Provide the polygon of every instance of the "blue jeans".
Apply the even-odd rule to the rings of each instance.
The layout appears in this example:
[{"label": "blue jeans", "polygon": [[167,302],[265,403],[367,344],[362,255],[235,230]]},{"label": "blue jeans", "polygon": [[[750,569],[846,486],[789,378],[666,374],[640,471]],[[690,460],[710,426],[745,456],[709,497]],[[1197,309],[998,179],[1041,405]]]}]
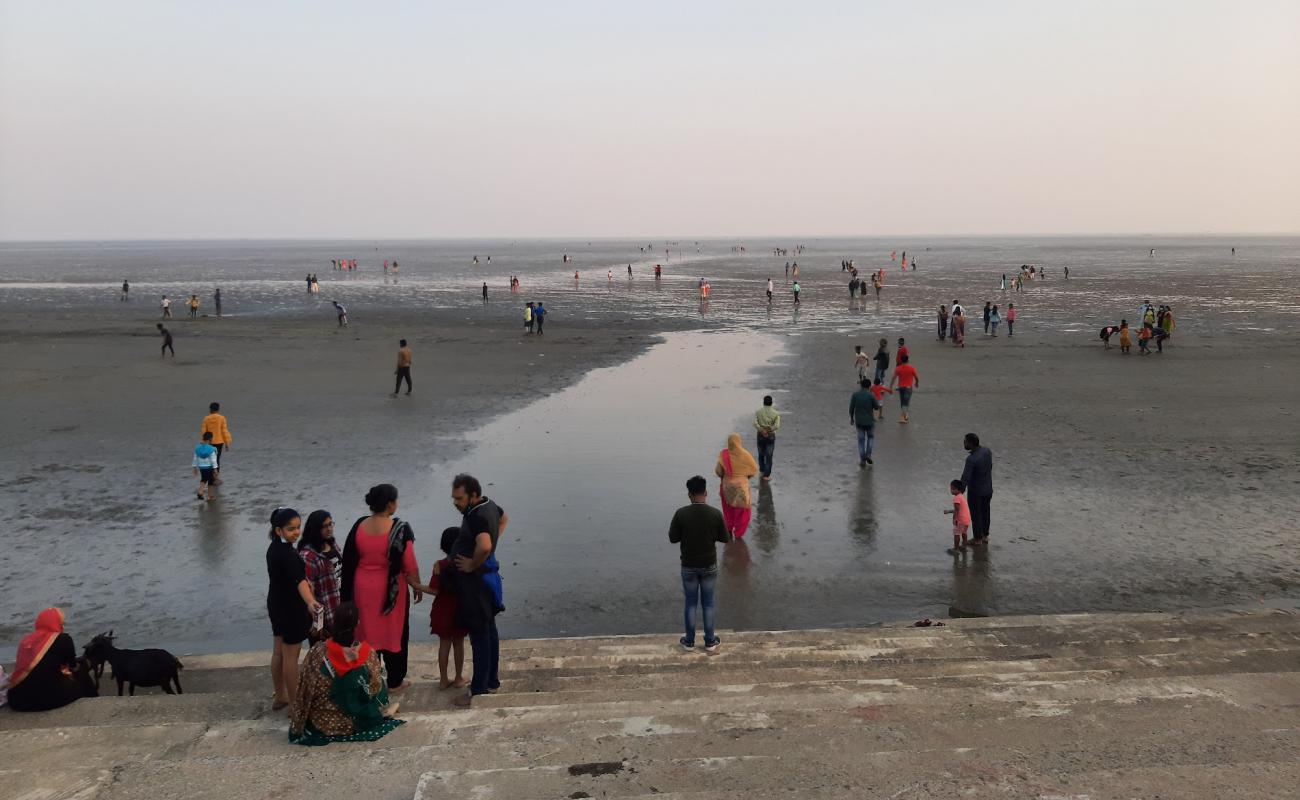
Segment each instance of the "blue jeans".
[{"label": "blue jeans", "polygon": [[910,406],[910,400],[913,389],[910,387],[900,387],[898,390],[901,408],[906,409]]},{"label": "blue jeans", "polygon": [[469,638],[471,643],[473,672],[470,688],[471,695],[480,695],[500,687],[499,674],[499,638],[495,620],[492,620],[486,628],[477,633],[471,632]]},{"label": "blue jeans", "polygon": [[685,639],[688,644],[694,644],[696,630],[695,621],[695,612],[697,601],[702,610],[705,644],[710,644],[716,640],[714,627],[715,609],[715,587],[719,569],[715,565],[701,568],[689,567],[681,567],[681,575],[685,599],[684,616]]},{"label": "blue jeans", "polygon": [[874,374],[874,383],[883,383],[886,373],[886,368],[876,367]]},{"label": "blue jeans", "polygon": [[759,469],[761,474],[766,477],[770,476],[772,472],[773,455],[775,444],[775,436],[770,437],[766,437],[760,434],[757,438],[758,462]]},{"label": "blue jeans", "polygon": [[857,432],[858,448],[860,461],[864,461],[872,455],[874,440],[874,426],[868,427],[857,426]]}]

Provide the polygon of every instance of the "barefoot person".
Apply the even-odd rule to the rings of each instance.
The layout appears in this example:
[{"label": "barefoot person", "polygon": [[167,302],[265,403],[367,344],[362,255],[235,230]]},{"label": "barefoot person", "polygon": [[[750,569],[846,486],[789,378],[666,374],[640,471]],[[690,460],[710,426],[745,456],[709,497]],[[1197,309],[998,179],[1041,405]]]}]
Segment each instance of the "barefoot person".
[{"label": "barefoot person", "polygon": [[165,358],[169,350],[175,359],[175,353],[173,343],[173,338],[168,329],[164,327],[162,323],[156,323],[157,327],[163,340],[161,347],[161,357]]},{"label": "barefoot person", "polygon": [[780,415],[773,406],[773,397],[768,395],[763,397],[763,405],[755,414],[754,427],[757,433],[757,444],[759,469],[764,481],[770,481],[773,467],[773,458],[776,436],[780,428]]},{"label": "barefoot person", "polygon": [[680,546],[680,571],[685,600],[684,613],[684,635],[678,640],[682,648],[689,650],[695,648],[696,628],[696,606],[700,606],[704,636],[704,652],[715,653],[721,642],[715,633],[715,588],[718,575],[716,544],[731,542],[722,514],[707,503],[707,482],[702,476],[694,476],[685,483],[691,503],[675,511],[669,530],[669,542]]},{"label": "barefoot person", "polygon": [[470,474],[460,474],[453,479],[452,502],[463,515],[462,524],[449,554],[456,567],[454,571],[458,606],[456,625],[468,631],[472,649],[473,673],[468,693],[453,700],[458,707],[469,707],[473,697],[495,691],[499,688],[499,637],[494,616],[501,610],[489,578],[489,560],[494,556],[500,539],[510,521],[506,512],[490,499],[483,496],[480,482]]},{"label": "barefoot person", "polygon": [[205,431],[202,435],[202,441],[195,447],[192,462],[193,474],[199,478],[199,484],[197,492],[198,499],[210,501],[215,497],[215,489],[216,475],[219,463],[216,449],[212,444],[212,433]]},{"label": "barefoot person", "polygon": [[[202,421],[200,434],[201,438],[206,438],[206,434],[211,434],[211,444],[215,448],[219,463],[225,457],[225,451],[232,448],[232,438],[226,417],[220,413],[220,404],[212,401],[209,405],[209,413]],[[218,467],[215,476],[220,483],[220,468]]]},{"label": "barefoot person", "polygon": [[910,401],[914,388],[919,388],[919,377],[915,368],[909,363],[910,359],[909,354],[903,353],[898,358],[899,362],[895,368],[890,384],[892,390],[896,385],[900,401],[901,413],[900,423],[905,424],[909,422],[909,413]]},{"label": "barefoot person", "polygon": [[858,448],[860,467],[864,469],[867,464],[873,464],[874,427],[876,422],[876,416],[881,407],[871,389],[872,382],[864,378],[860,383],[860,389],[851,396],[849,411],[850,419],[857,431]]},{"label": "barefoot person", "polygon": [[274,510],[270,517],[270,543],[266,555],[269,582],[267,608],[274,638],[271,668],[274,690],[273,710],[285,709],[298,694],[298,663],[301,644],[308,636],[312,618],[320,608],[307,581],[303,564],[294,547],[301,533],[301,518],[294,509],[282,507]]},{"label": "barefoot person", "polygon": [[290,715],[289,739],[291,743],[313,746],[337,742],[376,741],[404,722],[393,718],[398,704],[389,702],[387,689],[382,678],[383,666],[377,653],[369,644],[357,638],[358,611],[354,604],[340,604],[337,611],[335,628],[329,639],[313,646],[305,661],[299,688]]},{"label": "barefoot person", "polygon": [[743,446],[741,436],[737,433],[731,433],[727,440],[727,447],[721,451],[715,464],[715,475],[721,479],[720,494],[724,519],[728,532],[737,539],[743,538],[748,528],[752,513],[752,497],[749,480],[759,472],[758,464],[753,457]]}]

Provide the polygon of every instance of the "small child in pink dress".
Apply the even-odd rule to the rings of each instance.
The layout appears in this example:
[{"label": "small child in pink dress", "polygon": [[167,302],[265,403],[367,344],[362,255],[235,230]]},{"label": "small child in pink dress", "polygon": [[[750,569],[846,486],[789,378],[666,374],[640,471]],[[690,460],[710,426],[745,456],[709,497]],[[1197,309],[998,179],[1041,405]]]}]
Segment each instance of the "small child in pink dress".
[{"label": "small child in pink dress", "polygon": [[953,503],[952,508],[943,510],[945,515],[949,514],[953,515],[953,547],[949,552],[954,553],[967,548],[967,535],[971,522],[971,518],[967,500],[964,494],[965,486],[961,480],[954,480],[949,483]]}]

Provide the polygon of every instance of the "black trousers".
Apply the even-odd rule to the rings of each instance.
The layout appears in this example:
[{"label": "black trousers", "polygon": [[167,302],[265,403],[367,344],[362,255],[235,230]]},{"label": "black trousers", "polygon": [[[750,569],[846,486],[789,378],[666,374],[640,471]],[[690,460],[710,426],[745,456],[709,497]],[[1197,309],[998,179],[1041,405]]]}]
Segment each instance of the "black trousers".
[{"label": "black trousers", "polygon": [[980,540],[988,537],[990,528],[991,502],[991,496],[978,496],[968,495],[967,499],[972,521],[972,534],[974,539]]},{"label": "black trousers", "polygon": [[410,367],[398,367],[396,374],[396,383],[394,393],[395,395],[399,390],[404,379],[406,382],[408,393],[412,390]]},{"label": "black trousers", "polygon": [[410,604],[408,595],[407,604],[407,614],[401,638],[401,648],[399,652],[379,651],[387,672],[387,685],[389,689],[397,688],[404,682],[408,672],[409,635],[410,617]]}]

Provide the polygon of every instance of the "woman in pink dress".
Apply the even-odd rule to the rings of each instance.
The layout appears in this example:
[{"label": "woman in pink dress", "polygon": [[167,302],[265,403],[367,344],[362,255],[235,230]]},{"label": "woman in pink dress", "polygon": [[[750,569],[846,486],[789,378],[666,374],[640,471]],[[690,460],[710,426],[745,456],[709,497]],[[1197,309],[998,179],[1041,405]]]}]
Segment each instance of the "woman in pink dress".
[{"label": "woman in pink dress", "polygon": [[413,545],[414,537],[409,524],[393,516],[397,508],[398,489],[387,483],[370,488],[365,500],[373,514],[357,520],[347,538],[343,553],[342,601],[356,604],[360,618],[356,633],[357,641],[364,641],[381,654],[387,673],[389,691],[401,691],[411,684],[406,680],[408,655],[410,597],[406,587],[413,589],[415,602],[419,603],[428,588],[422,584]]}]

